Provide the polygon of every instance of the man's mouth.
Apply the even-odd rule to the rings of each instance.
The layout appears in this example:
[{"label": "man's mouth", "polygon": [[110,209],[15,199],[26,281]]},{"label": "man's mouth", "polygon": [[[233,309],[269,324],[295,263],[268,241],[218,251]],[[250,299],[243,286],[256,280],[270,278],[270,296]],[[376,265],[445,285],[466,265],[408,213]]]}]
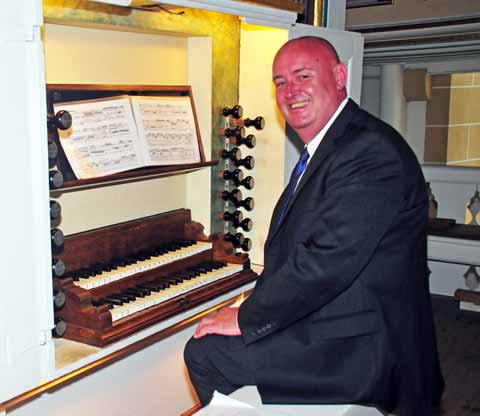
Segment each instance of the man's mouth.
[{"label": "man's mouth", "polygon": [[307,106],[309,101],[307,100],[302,100],[304,101],[299,101],[292,104],[290,104],[290,108],[293,109],[303,108],[303,107]]}]

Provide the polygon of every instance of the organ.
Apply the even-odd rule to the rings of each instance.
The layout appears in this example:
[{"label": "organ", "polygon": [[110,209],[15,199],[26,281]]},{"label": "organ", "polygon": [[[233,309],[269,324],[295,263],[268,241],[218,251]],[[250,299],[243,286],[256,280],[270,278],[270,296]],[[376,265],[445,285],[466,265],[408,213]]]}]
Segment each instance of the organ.
[{"label": "organ", "polygon": [[[225,241],[221,234],[205,235],[201,224],[193,222],[189,210],[182,208],[168,212],[64,236],[58,228],[52,228],[52,253],[54,257],[52,267],[54,293],[60,293],[65,302],[56,302],[54,335],[100,347],[111,344],[157,323],[230,291],[255,279],[257,275],[251,271],[247,254],[235,253],[233,244]],[[55,170],[50,171],[51,196],[55,197],[63,192],[73,192],[84,187],[97,187],[122,181],[136,181],[152,177],[183,173],[214,165],[217,161],[207,161],[203,151],[190,86],[157,86],[48,84],[47,89],[47,106],[49,114],[49,142],[57,144],[58,148]],[[188,97],[191,103],[200,159],[199,163],[151,166],[85,179],[77,178],[60,140],[61,130],[75,128],[76,118],[61,109],[55,112],[54,104],[79,101],[102,99],[125,95],[132,96]],[[167,116],[159,112],[154,120],[159,123]],[[233,151],[222,157],[234,157]]]},{"label": "organ", "polygon": [[64,250],[60,257],[67,269],[61,278],[54,278],[54,289],[65,293],[66,299],[62,308],[55,312],[56,318],[66,322],[65,338],[97,346],[104,346],[128,336],[155,323],[207,301],[255,279],[257,275],[252,271],[246,254],[234,253],[232,245],[224,240],[220,234],[204,236],[202,224],[192,222],[190,211],[186,208],[76,234],[65,238]]}]

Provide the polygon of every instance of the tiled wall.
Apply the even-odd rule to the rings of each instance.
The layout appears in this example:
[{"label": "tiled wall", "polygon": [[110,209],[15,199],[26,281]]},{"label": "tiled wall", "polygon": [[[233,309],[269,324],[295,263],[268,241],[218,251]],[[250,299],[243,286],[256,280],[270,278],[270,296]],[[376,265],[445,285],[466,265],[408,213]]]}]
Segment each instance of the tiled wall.
[{"label": "tiled wall", "polygon": [[427,105],[425,146],[425,162],[434,163],[445,163],[456,166],[475,166],[480,167],[480,73],[461,73],[448,75],[432,75],[432,96]]}]

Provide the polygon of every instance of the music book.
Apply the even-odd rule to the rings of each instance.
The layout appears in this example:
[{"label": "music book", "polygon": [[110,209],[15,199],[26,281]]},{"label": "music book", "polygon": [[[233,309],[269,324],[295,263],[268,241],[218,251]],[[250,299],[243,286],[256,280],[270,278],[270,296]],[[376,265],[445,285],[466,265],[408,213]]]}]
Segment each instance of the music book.
[{"label": "music book", "polygon": [[190,96],[136,96],[122,95],[113,97],[54,103],[54,111],[65,110],[72,115],[72,126],[67,130],[58,130],[59,141],[77,179],[89,179],[144,167],[197,163],[201,161],[199,143]]}]

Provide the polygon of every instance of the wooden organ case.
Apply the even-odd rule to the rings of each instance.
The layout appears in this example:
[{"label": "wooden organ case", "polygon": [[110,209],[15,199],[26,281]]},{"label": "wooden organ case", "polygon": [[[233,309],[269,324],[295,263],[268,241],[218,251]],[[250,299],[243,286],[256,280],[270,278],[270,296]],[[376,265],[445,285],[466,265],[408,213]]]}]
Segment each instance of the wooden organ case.
[{"label": "wooden organ case", "polygon": [[257,275],[250,270],[247,254],[238,255],[233,252],[231,244],[224,241],[221,235],[204,236],[202,225],[191,221],[189,210],[183,209],[70,236],[65,239],[65,249],[61,257],[66,265],[65,278],[55,278],[54,287],[66,294],[65,306],[55,314],[67,322],[66,338],[97,346],[103,346],[116,341],[152,324],[186,310],[255,279]]},{"label": "wooden organ case", "polygon": [[[113,343],[145,328],[228,292],[255,279],[257,275],[250,268],[250,263],[247,254],[235,253],[232,244],[225,241],[222,234],[205,235],[201,224],[192,221],[190,210],[184,208],[66,236],[61,251],[54,254],[54,260],[61,261],[65,269],[61,276],[54,276],[54,290],[63,300],[55,312],[56,321],[66,322],[65,338],[100,347]],[[64,179],[63,184],[51,190],[53,198],[58,193],[75,191],[81,189],[184,173],[215,165],[215,161],[206,161],[199,134],[198,142],[201,159],[199,163],[168,166],[152,166],[89,179],[77,179],[61,146],[57,128],[49,128],[49,142],[56,144],[59,153],[55,161],[50,160],[50,167],[59,171]],[[190,87],[131,86],[49,84],[47,88],[47,106],[53,120],[53,104],[59,102],[101,98],[125,94],[132,95],[192,96]],[[198,127],[192,99],[193,111],[197,133]]]}]

